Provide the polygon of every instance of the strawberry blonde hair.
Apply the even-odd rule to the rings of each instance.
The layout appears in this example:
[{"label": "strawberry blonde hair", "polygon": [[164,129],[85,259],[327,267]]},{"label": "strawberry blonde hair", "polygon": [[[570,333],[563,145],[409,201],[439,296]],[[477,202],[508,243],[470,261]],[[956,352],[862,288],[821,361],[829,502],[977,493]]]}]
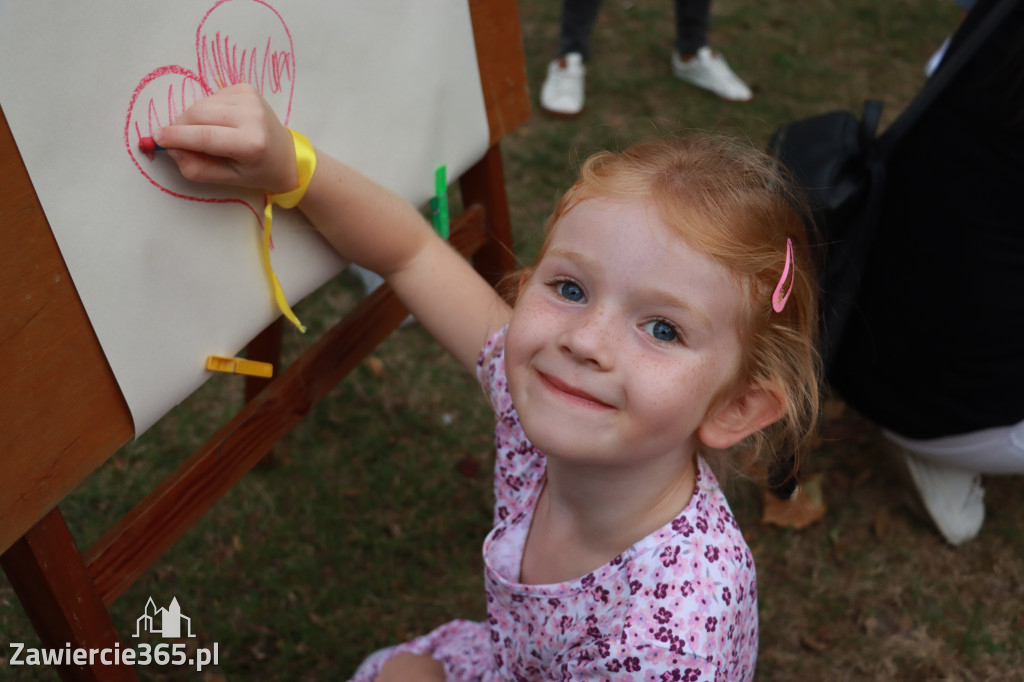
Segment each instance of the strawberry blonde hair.
[{"label": "strawberry blonde hair", "polygon": [[[741,455],[740,470],[763,481],[767,477],[773,488],[790,491],[802,456],[810,448],[818,418],[820,363],[816,349],[819,288],[803,216],[809,215],[804,198],[774,159],[757,149],[723,136],[700,133],[637,144],[619,153],[600,152],[584,161],[578,181],[563,195],[545,225],[545,240],[537,260],[542,259],[559,220],[583,200],[599,197],[652,203],[664,224],[678,233],[687,243],[726,267],[736,279],[746,298],[738,324],[743,353],[734,381],[714,400],[720,402],[742,387],[775,386],[781,390],[786,414],[777,422],[749,437],[735,452]],[[775,312],[771,301],[786,265],[787,239],[793,244],[792,291],[782,312]]]}]

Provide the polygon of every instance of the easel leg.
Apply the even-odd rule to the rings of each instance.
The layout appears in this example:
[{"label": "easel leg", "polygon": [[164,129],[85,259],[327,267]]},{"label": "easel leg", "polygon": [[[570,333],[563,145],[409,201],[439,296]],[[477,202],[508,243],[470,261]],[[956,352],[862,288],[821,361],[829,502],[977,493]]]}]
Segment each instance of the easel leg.
[{"label": "easel leg", "polygon": [[500,147],[494,144],[483,157],[459,179],[464,205],[480,204],[484,207],[488,241],[473,257],[473,263],[478,272],[493,285],[498,284],[503,277],[513,272],[517,266],[513,248],[512,231]]},{"label": "easel leg", "polygon": [[[54,509],[3,554],[0,562],[45,648],[50,649],[65,649],[68,642],[71,649],[113,649],[119,638],[108,613],[89,578],[85,565],[59,509]],[[96,655],[92,664],[58,666],[59,677],[66,682],[139,682],[131,666],[104,665]]]}]

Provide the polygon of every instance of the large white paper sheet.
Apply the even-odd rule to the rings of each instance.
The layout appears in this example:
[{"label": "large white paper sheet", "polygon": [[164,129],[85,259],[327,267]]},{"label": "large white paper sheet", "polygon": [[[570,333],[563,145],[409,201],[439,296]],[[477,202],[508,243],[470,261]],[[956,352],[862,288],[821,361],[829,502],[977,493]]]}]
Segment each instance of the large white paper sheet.
[{"label": "large white paper sheet", "polygon": [[[134,418],[137,436],[207,380],[206,356],[234,354],[278,315],[260,259],[262,195],[209,188],[183,180],[166,155],[138,152],[138,138],[169,122],[193,101],[222,86],[244,80],[259,88],[285,124],[309,137],[315,146],[351,164],[419,206],[434,194],[434,169],[447,164],[449,177],[457,177],[483,155],[489,141],[467,0],[137,0],[127,3],[6,0],[0,4],[0,101],[47,217],[94,328]],[[297,213],[277,208],[274,213],[272,263],[293,306],[345,266]]]}]

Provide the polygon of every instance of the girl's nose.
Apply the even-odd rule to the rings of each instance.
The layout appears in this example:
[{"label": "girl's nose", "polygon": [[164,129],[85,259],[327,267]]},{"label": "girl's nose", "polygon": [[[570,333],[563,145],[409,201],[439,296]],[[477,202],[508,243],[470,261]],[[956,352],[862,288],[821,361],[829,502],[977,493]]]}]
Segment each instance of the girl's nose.
[{"label": "girl's nose", "polygon": [[559,338],[559,343],[563,351],[573,357],[576,361],[587,364],[602,370],[610,369],[614,362],[614,352],[617,341],[614,333],[612,315],[607,311],[597,307],[588,307],[588,309],[579,311],[568,320]]}]

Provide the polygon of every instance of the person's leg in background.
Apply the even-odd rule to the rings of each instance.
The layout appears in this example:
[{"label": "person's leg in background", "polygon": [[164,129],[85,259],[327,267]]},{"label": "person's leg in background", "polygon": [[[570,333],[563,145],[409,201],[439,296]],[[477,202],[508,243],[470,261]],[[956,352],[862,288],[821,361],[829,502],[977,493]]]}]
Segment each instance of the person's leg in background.
[{"label": "person's leg in background", "polygon": [[591,36],[600,8],[601,0],[563,0],[562,8],[558,54],[548,67],[547,76],[542,86],[540,99],[542,108],[549,113],[559,116],[573,117],[582,112],[585,99],[585,88],[586,62],[590,57]]},{"label": "person's leg in background", "polygon": [[969,433],[939,438],[922,440],[906,438],[890,431],[883,431],[884,435],[898,447],[923,504],[943,537],[954,546],[975,538],[982,527],[985,515],[984,500],[984,489],[981,484],[981,474],[1024,474],[1024,421],[1012,426],[991,428]]},{"label": "person's leg in background", "polygon": [[747,84],[734,73],[721,53],[712,50],[706,43],[710,21],[710,0],[674,0],[676,28],[676,44],[672,56],[673,73],[683,81],[707,90],[729,101],[749,101],[753,95]]},{"label": "person's leg in background", "polygon": [[685,59],[693,59],[697,54],[698,50],[708,44],[708,32],[710,24],[710,10],[711,0],[674,0],[676,39],[675,47],[678,54]]},{"label": "person's leg in background", "polygon": [[[548,67],[547,75],[541,89],[540,103],[543,110],[557,116],[572,117],[581,113],[584,108],[586,65],[591,55],[591,38],[600,8],[601,0],[563,0],[558,54]],[[751,89],[732,70],[721,53],[712,50],[707,44],[707,36],[710,23],[710,0],[674,0],[674,12],[676,36],[671,62],[674,75],[685,82],[710,91],[728,101],[749,101],[752,97]]]}]

